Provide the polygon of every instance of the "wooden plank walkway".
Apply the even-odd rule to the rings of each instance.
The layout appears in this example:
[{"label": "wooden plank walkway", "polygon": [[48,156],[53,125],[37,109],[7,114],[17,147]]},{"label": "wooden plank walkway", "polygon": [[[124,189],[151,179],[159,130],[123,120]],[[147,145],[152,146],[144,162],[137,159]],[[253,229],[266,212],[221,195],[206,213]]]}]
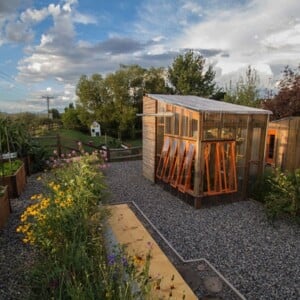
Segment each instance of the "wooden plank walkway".
[{"label": "wooden plank walkway", "polygon": [[[114,205],[110,206],[112,215],[109,220],[109,224],[116,239],[122,245],[126,244],[126,249],[131,256],[137,255],[145,258],[149,251],[149,245],[151,245],[151,251],[150,274],[151,278],[157,278],[158,276],[162,279],[159,290],[154,289],[154,293],[157,293],[158,298],[163,297],[163,299],[169,299],[170,293],[171,291],[172,295],[171,299],[187,299],[191,300],[198,299],[191,289],[164,253],[127,204],[122,204],[118,205]],[[171,289],[171,285],[175,286]]]}]

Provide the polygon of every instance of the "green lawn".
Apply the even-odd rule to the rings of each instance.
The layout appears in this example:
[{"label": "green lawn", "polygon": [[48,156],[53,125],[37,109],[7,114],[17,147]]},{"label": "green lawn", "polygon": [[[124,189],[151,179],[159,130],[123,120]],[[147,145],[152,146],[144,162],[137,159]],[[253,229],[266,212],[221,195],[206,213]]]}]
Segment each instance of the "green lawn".
[{"label": "green lawn", "polygon": [[[62,148],[62,152],[65,153],[72,151],[72,149],[78,149],[78,141],[82,142],[85,151],[92,152],[93,148],[84,144],[89,144],[93,146],[97,147],[104,144],[111,148],[119,148],[121,144],[120,141],[114,138],[107,136],[96,137],[92,137],[88,134],[86,134],[76,130],[64,129],[55,129],[44,133],[43,135],[37,138],[39,142],[49,150],[49,155],[52,155],[53,150],[57,149],[57,144],[58,142],[57,137],[59,134],[60,142]],[[133,147],[136,146],[141,146],[141,140],[126,140],[125,143]]]}]

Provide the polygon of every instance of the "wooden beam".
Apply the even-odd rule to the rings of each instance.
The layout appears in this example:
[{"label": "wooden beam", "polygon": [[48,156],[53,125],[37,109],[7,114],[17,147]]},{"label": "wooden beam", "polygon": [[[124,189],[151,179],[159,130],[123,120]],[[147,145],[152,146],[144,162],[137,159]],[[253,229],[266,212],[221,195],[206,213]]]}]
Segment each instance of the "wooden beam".
[{"label": "wooden beam", "polygon": [[159,112],[157,113],[140,113],[136,114],[136,116],[141,117],[171,117],[175,114],[171,112]]}]

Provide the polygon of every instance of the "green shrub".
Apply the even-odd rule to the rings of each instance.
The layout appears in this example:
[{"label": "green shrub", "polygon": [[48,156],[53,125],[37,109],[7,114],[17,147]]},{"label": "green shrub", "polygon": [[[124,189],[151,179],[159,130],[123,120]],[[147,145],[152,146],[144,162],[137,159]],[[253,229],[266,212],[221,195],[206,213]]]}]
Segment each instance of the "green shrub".
[{"label": "green shrub", "polygon": [[267,181],[269,186],[267,187],[268,193],[265,195],[264,200],[268,215],[272,218],[287,214],[294,218],[299,220],[300,214],[300,169],[290,173],[279,172],[277,169],[273,177],[269,177]]},{"label": "green shrub", "polygon": [[37,141],[32,139],[28,153],[30,155],[31,159],[31,170],[29,170],[33,173],[39,172],[44,170],[46,166],[46,160],[48,157],[46,148]]},{"label": "green shrub", "polygon": [[273,169],[269,168],[264,170],[265,171],[262,176],[259,177],[256,181],[254,185],[250,187],[250,194],[254,199],[263,203],[265,202],[265,198],[272,190],[272,186],[269,182],[276,176]]}]

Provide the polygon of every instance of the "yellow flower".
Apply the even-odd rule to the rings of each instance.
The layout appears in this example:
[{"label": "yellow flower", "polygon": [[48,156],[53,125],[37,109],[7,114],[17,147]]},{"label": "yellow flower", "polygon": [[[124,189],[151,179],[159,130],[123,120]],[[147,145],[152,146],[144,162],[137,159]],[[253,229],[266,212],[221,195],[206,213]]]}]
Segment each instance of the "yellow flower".
[{"label": "yellow flower", "polygon": [[142,266],[144,264],[144,260],[142,256],[136,254],[135,256],[134,254],[133,261],[134,259],[134,264],[137,266]]},{"label": "yellow flower", "polygon": [[51,182],[47,185],[51,188],[53,187],[55,183],[53,182]]},{"label": "yellow flower", "polygon": [[28,217],[27,214],[22,214],[21,218],[21,222],[25,222],[26,221]]},{"label": "yellow flower", "polygon": [[32,195],[30,199],[32,200],[36,200],[37,199],[37,195],[35,194],[36,195]]},{"label": "yellow flower", "polygon": [[40,177],[39,175],[36,179],[39,181],[42,179],[41,175]]}]

